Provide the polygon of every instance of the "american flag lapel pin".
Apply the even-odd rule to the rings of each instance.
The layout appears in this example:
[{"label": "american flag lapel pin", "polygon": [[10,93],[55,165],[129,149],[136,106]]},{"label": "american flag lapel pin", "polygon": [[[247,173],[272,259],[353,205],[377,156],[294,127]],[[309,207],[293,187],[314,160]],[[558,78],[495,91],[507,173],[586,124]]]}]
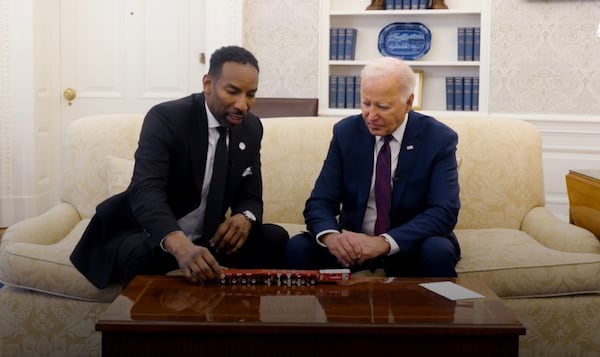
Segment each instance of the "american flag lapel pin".
[{"label": "american flag lapel pin", "polygon": [[406,150],[410,150],[409,151],[414,149],[414,146],[412,145],[408,145],[407,147],[406,145]]}]

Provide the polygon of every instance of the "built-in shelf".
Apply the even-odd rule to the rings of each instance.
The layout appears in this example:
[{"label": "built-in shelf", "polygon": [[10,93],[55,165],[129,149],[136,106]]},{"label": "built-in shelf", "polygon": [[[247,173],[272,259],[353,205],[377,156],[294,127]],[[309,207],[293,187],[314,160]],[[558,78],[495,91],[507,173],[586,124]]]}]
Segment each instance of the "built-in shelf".
[{"label": "built-in shelf", "polygon": [[[358,76],[363,66],[371,60],[382,55],[378,49],[378,39],[380,31],[389,24],[395,22],[420,22],[431,31],[431,49],[421,58],[406,62],[412,67],[423,72],[422,95],[422,106],[420,110],[432,113],[444,113],[446,109],[446,77],[453,76],[479,77],[479,113],[487,112],[489,78],[489,53],[488,49],[490,0],[446,0],[449,10],[365,10],[368,1],[360,0],[323,0],[321,4],[320,14],[319,103],[319,112],[323,115],[342,115],[356,113],[357,109],[329,108],[329,84],[331,75],[346,76]],[[354,60],[330,60],[329,53],[330,41],[329,37],[330,33],[329,29],[334,27],[357,28],[356,52]],[[458,61],[457,54],[458,43],[457,32],[458,27],[479,27],[481,31],[480,38],[480,61]]]}]

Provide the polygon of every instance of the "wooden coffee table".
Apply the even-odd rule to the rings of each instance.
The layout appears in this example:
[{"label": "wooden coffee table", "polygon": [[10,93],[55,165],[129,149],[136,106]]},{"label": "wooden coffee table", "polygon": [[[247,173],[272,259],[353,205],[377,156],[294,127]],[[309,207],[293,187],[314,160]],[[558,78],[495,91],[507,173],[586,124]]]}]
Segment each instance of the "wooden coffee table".
[{"label": "wooden coffee table", "polygon": [[107,356],[253,356],[362,356],[373,355],[382,356],[393,353],[404,355],[475,356],[517,356],[519,335],[525,335],[525,329],[515,316],[485,284],[477,280],[457,279],[452,281],[486,296],[482,299],[451,301],[418,285],[423,282],[439,281],[443,279],[381,278],[355,278],[344,284],[322,284],[310,286],[255,286],[191,285],[183,277],[169,276],[137,276],[99,318],[95,328],[102,333],[102,355]]}]

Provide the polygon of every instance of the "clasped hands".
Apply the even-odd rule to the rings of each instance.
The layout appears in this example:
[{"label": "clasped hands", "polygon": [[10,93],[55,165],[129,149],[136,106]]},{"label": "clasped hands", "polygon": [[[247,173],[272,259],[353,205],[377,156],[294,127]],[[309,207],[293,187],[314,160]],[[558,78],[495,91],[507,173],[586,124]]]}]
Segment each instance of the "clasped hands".
[{"label": "clasped hands", "polygon": [[[199,283],[218,280],[224,278],[223,268],[219,264],[208,248],[194,244],[182,231],[178,231],[168,236],[164,244],[167,251],[175,257],[181,270],[185,276],[187,280],[193,283]],[[251,224],[246,217],[241,214],[237,214],[230,217],[220,224],[215,234],[208,243],[218,252],[223,252],[226,254],[231,254],[236,252],[241,248],[248,238],[251,227]]]},{"label": "clasped hands", "polygon": [[363,264],[366,260],[375,258],[384,254],[387,254],[390,250],[390,246],[383,236],[370,236],[366,234],[342,230],[342,233],[329,233],[321,238],[321,242],[326,245],[330,253],[336,257],[338,261],[345,267],[349,267],[355,264]]}]

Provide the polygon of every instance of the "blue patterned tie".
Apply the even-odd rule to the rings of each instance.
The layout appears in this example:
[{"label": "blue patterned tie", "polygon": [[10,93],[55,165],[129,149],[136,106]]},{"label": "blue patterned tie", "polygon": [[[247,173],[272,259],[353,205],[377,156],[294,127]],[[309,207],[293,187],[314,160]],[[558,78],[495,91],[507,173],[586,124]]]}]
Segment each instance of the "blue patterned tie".
[{"label": "blue patterned tie", "polygon": [[374,235],[379,235],[386,232],[389,227],[389,214],[391,203],[391,194],[392,190],[391,181],[391,153],[389,145],[389,141],[394,137],[390,135],[384,137],[384,143],[378,154],[376,165],[375,190],[376,209],[377,215],[374,230]]}]

